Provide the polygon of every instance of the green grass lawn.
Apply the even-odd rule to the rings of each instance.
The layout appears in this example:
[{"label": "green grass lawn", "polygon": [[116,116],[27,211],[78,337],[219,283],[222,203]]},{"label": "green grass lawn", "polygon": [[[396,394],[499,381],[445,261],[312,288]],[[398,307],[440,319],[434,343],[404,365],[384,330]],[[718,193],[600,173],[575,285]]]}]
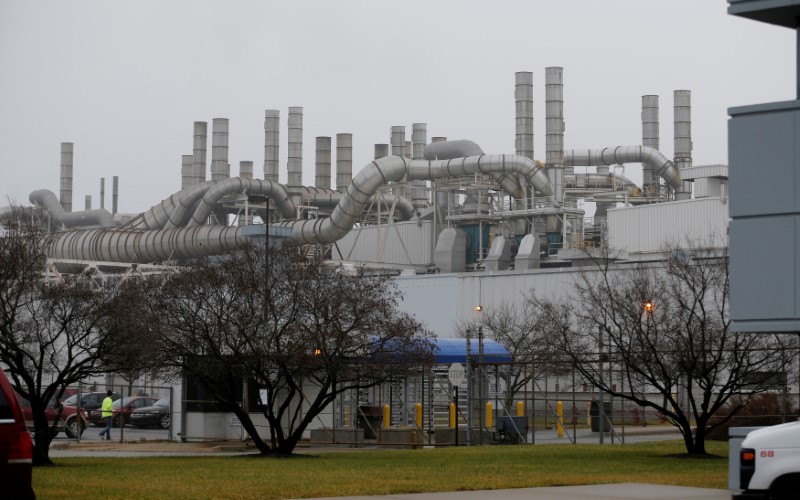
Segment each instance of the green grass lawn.
[{"label": "green grass lawn", "polygon": [[717,459],[689,459],[670,456],[684,452],[681,442],[605,446],[587,445],[493,446],[407,450],[371,450],[331,452],[280,459],[245,456],[152,457],[148,458],[56,458],[56,467],[34,469],[34,488],[38,498],[108,498],[116,500],[131,498],[260,498],[271,499],[510,488],[626,482],[635,482],[717,488],[727,488],[727,443],[709,442],[707,451],[721,456]]}]

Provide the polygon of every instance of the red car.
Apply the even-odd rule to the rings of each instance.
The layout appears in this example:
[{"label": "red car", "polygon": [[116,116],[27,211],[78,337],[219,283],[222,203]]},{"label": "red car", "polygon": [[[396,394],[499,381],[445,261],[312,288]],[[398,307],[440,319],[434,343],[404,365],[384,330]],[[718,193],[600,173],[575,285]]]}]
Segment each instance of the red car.
[{"label": "red car", "polygon": [[[119,399],[113,402],[112,411],[112,419],[113,425],[118,427],[125,424],[130,423],[130,416],[134,409],[141,408],[153,405],[159,400],[153,397],[145,396],[127,396]],[[89,413],[89,420],[97,426],[104,426],[105,423],[102,417],[102,409],[95,409]]]},{"label": "red car", "polygon": [[2,370],[0,370],[0,483],[4,496],[11,498],[36,498],[32,486],[32,469],[33,447],[31,436],[27,429],[22,411],[18,403],[16,395]]}]

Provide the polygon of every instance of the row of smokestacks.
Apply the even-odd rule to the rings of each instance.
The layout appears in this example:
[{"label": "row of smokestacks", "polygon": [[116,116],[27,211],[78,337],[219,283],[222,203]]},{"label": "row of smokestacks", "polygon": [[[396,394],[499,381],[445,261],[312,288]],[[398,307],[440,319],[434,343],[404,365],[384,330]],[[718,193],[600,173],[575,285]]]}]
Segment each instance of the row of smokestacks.
[{"label": "row of smokestacks", "polygon": [[[70,142],[61,142],[60,184],[59,201],[65,212],[73,212],[73,189],[74,167],[74,144]],[[112,199],[112,214],[116,214],[118,206],[118,176],[113,176]],[[100,208],[105,210],[105,178],[100,178]],[[92,199],[91,195],[85,195],[85,210],[92,210]]]}]

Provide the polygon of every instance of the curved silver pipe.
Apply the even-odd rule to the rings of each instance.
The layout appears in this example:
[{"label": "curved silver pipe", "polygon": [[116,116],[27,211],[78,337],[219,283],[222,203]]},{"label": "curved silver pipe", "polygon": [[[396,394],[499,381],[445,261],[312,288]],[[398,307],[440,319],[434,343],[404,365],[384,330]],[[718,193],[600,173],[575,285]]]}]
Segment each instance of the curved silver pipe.
[{"label": "curved silver pipe", "polygon": [[51,190],[44,189],[31,192],[29,196],[30,202],[42,206],[48,211],[55,222],[66,227],[78,227],[93,226],[110,227],[114,226],[113,218],[111,213],[104,209],[98,209],[75,212],[67,212]]},{"label": "curved silver pipe", "polygon": [[[591,191],[599,189],[607,190],[610,189],[621,189],[630,190],[637,187],[632,181],[625,177],[614,173],[599,174],[595,173],[574,173],[572,174],[565,174],[564,179],[565,188],[570,190],[579,189],[586,191]],[[577,181],[582,179],[582,183]]]},{"label": "curved silver pipe", "polygon": [[625,163],[643,163],[650,167],[655,174],[663,178],[672,188],[678,190],[681,186],[681,175],[677,167],[659,151],[645,146],[618,146],[592,150],[566,150],[564,156],[564,164],[568,166],[606,166]]},{"label": "curved silver pipe", "polygon": [[43,238],[43,250],[48,257],[53,258],[132,263],[147,263],[172,259],[195,258],[232,251],[247,241],[247,237],[242,234],[242,227],[215,225],[206,225],[197,227],[174,229],[150,230],[139,230],[118,228],[110,229],[91,229],[67,231],[53,233]]},{"label": "curved silver pipe", "polygon": [[[425,148],[424,158],[427,160],[446,160],[471,156],[476,156],[485,154],[481,147],[471,140],[447,140],[429,143]],[[522,199],[524,196],[524,191],[516,177],[507,173],[502,173],[491,175],[502,189],[516,199]]]},{"label": "curved silver pipe", "polygon": [[168,226],[173,227],[185,225],[185,221],[181,222],[180,210],[187,211],[194,208],[194,207],[207,190],[215,184],[213,181],[207,181],[193,185],[174,194],[155,205],[130,222],[127,227],[134,229],[161,229]]},{"label": "curved silver pipe", "polygon": [[[296,206],[292,201],[286,189],[283,185],[266,180],[256,179],[246,179],[235,177],[218,182],[206,191],[197,206],[189,222],[188,227],[200,226],[205,224],[215,204],[225,195],[237,193],[246,193],[252,195],[264,195],[275,201],[277,210],[286,218],[296,218]],[[175,217],[170,219],[174,221]]]},{"label": "curved silver pipe", "polygon": [[279,224],[293,230],[292,238],[296,241],[309,244],[330,243],[343,237],[359,219],[363,209],[371,197],[381,186],[394,181],[423,179],[430,180],[443,177],[457,177],[478,173],[490,175],[494,174],[517,173],[522,174],[540,191],[545,195],[552,195],[553,192],[545,171],[531,159],[515,155],[480,155],[448,160],[427,161],[423,160],[412,160],[397,156],[384,157],[374,161],[361,170],[347,189],[347,194],[336,207],[329,218],[321,219],[290,221]]},{"label": "curved silver pipe", "polygon": [[[345,194],[330,189],[307,186],[303,188],[302,202],[319,208],[328,209],[334,209],[345,195]],[[373,196],[367,206],[378,203],[387,210],[394,206],[403,220],[409,220],[414,217],[417,213],[411,201],[404,197],[388,193],[381,193],[383,194]]]}]

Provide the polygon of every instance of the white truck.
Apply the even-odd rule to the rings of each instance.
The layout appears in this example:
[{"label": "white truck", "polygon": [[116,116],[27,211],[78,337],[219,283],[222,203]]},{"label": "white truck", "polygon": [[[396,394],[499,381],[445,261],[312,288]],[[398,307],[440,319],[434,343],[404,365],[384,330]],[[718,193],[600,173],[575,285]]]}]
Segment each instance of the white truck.
[{"label": "white truck", "polygon": [[800,499],[800,421],[783,424],[761,428],[750,432],[741,444],[740,457],[740,488],[742,492],[733,495],[733,500],[760,499]]}]

